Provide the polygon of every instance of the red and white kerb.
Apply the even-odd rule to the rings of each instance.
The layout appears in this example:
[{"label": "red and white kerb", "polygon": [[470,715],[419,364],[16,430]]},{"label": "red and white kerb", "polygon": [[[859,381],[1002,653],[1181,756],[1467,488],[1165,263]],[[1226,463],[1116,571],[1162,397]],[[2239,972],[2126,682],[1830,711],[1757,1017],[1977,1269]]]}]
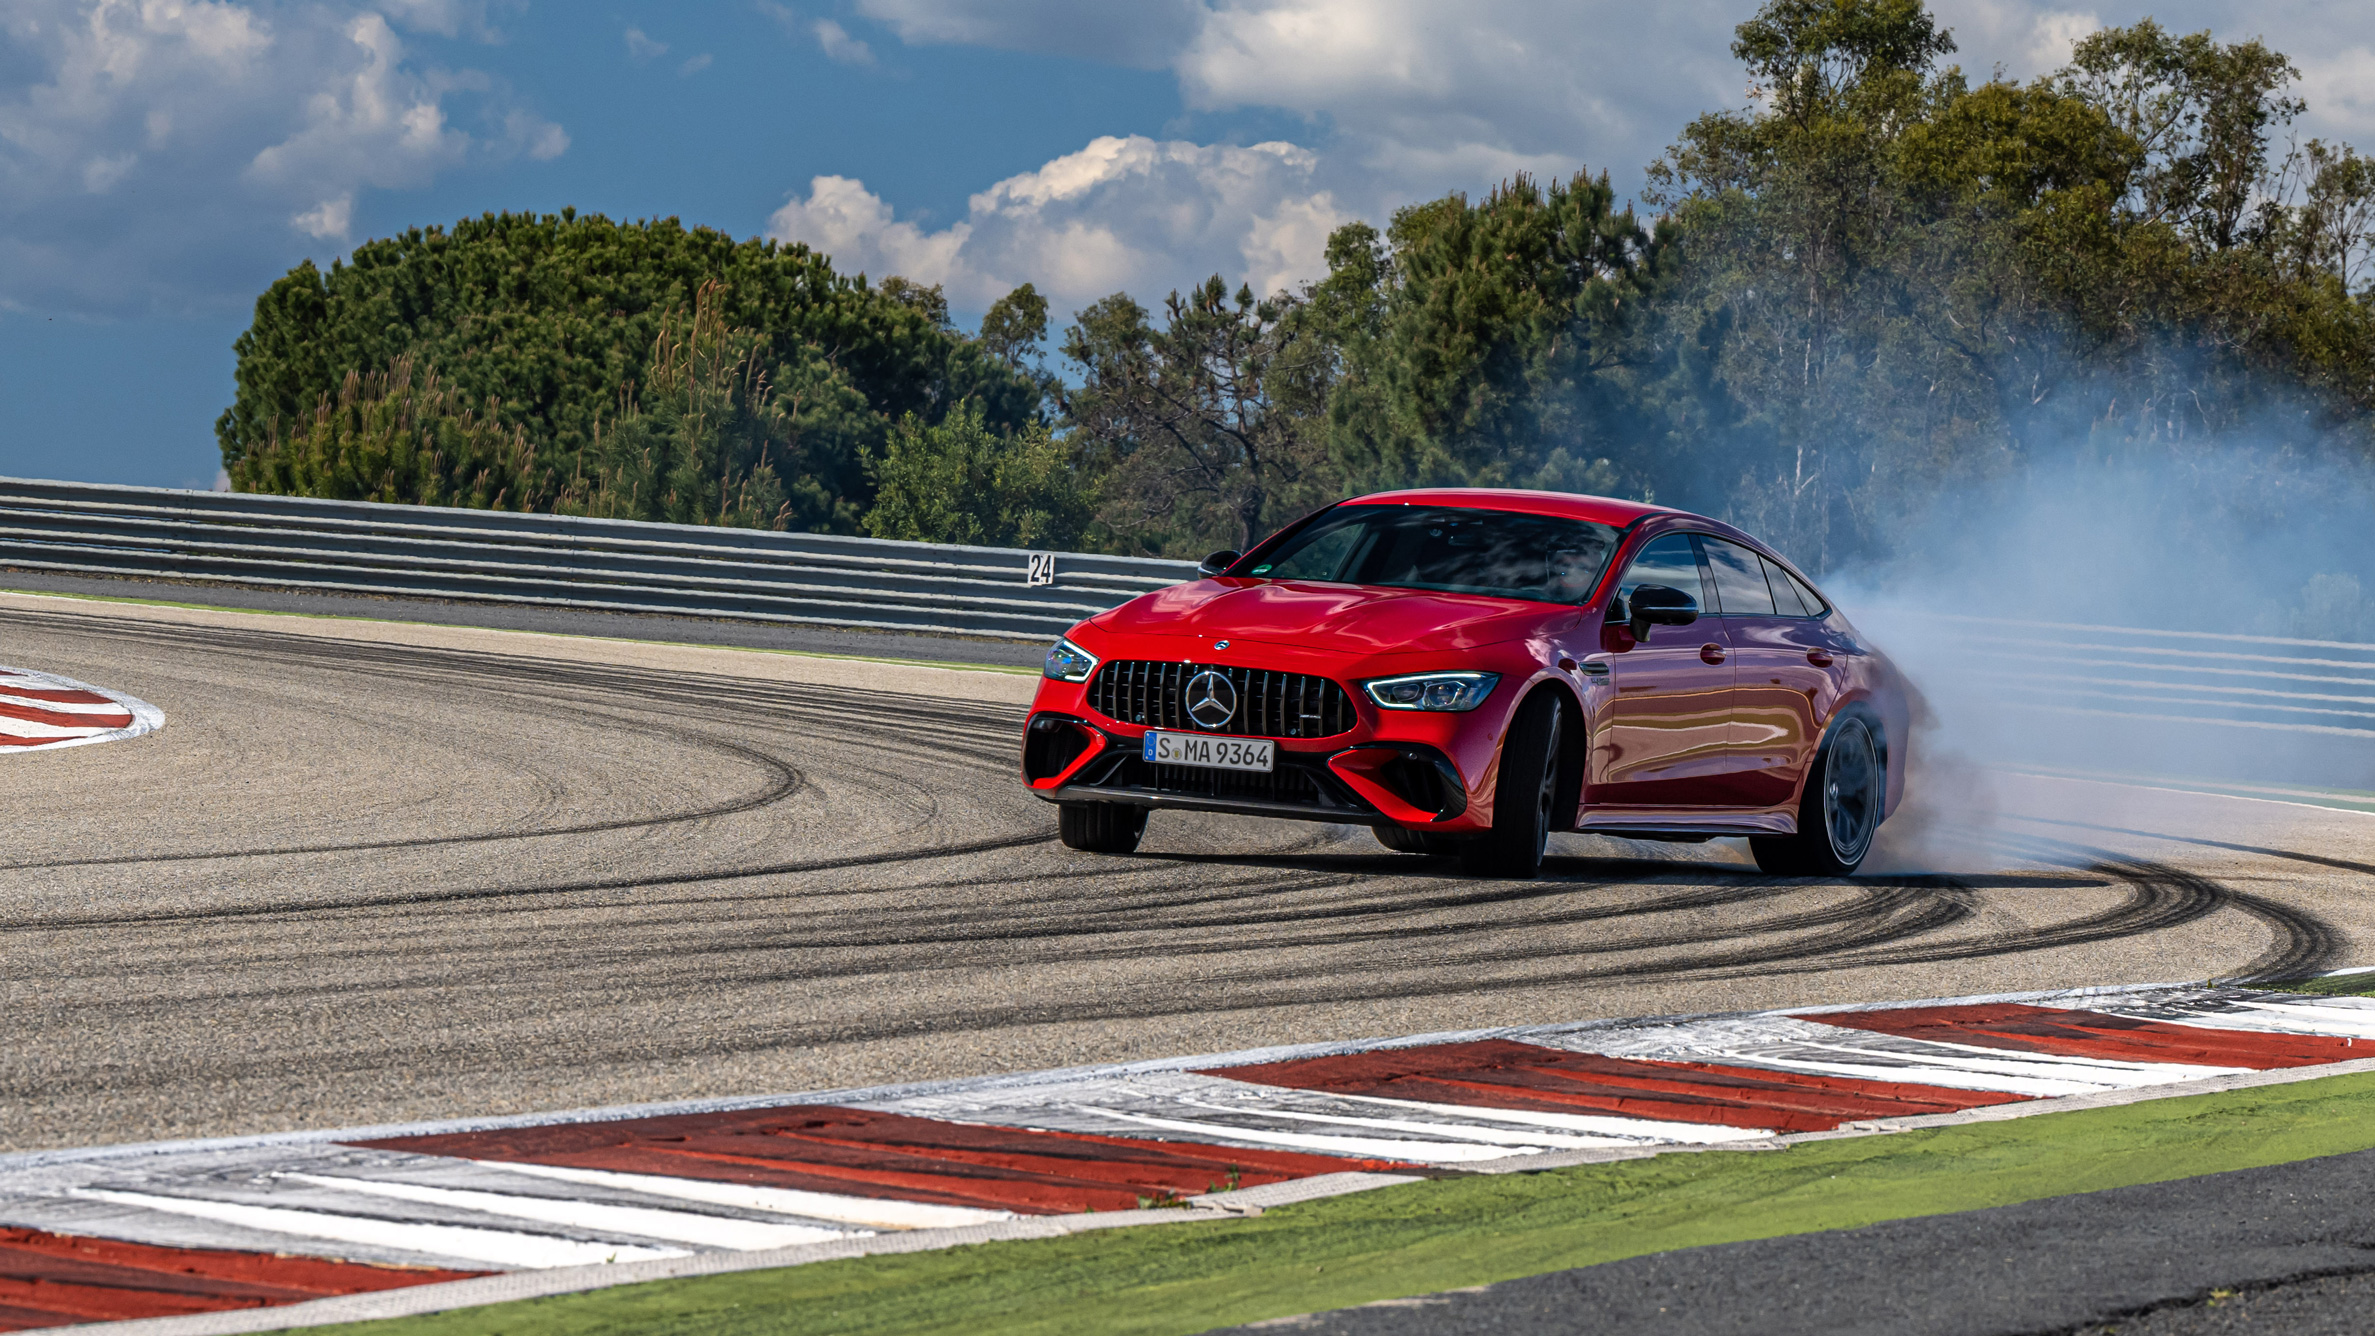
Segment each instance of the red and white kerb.
[{"label": "red and white kerb", "polygon": [[0,666],[0,751],[19,751],[76,746],[136,737],[162,728],[164,714],[154,706],[124,694],[55,675]]}]

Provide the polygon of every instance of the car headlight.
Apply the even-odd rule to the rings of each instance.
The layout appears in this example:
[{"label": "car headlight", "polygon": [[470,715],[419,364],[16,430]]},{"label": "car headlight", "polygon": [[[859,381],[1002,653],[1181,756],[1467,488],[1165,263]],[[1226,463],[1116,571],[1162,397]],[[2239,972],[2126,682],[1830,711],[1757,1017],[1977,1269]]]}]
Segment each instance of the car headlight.
[{"label": "car headlight", "polygon": [[1048,679],[1070,682],[1084,682],[1092,675],[1100,660],[1063,638],[1059,638],[1047,653],[1043,675]]},{"label": "car headlight", "polygon": [[1498,674],[1486,672],[1438,672],[1371,680],[1361,684],[1372,701],[1383,709],[1446,712],[1467,712],[1482,704],[1497,684]]}]

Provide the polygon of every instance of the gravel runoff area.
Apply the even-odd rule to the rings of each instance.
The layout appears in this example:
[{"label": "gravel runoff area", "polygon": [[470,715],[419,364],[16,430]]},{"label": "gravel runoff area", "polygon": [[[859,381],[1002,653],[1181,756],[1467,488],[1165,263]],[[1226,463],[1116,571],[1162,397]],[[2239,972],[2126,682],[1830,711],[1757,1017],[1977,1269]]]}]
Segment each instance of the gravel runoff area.
[{"label": "gravel runoff area", "polygon": [[1053,811],[1020,790],[1012,760],[1030,676],[486,629],[0,596],[0,660],[127,691],[164,709],[163,731],[132,741],[0,759],[0,803],[42,816],[0,829],[0,1002],[14,1022],[0,1061],[0,1149],[16,1150],[830,1088],[1457,1028],[2313,970],[2375,961],[2375,817],[2071,780],[1932,775],[1929,806],[1892,820],[1875,873],[1845,884],[1763,878],[1733,845],[1658,846],[1561,836],[1542,881],[1471,881],[1442,862],[1384,852],[1363,829],[1159,814],[1140,857],[1075,855],[1055,844]]},{"label": "gravel runoff area", "polygon": [[1672,1251],[1453,1292],[1256,1324],[1231,1331],[1339,1336],[1537,1336],[1620,1331],[1632,1336],[2224,1336],[2230,1333],[2283,1333],[2287,1336],[2362,1336],[2375,1329],[2375,1150],[2273,1166],[1836,1231]]}]

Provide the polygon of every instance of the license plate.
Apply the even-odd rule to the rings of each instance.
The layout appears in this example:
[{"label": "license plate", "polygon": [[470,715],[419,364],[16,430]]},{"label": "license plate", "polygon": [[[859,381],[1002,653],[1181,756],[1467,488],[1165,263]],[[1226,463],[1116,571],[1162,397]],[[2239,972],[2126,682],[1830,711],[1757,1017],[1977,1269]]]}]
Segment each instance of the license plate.
[{"label": "license plate", "polygon": [[1267,773],[1273,770],[1275,745],[1273,740],[1235,737],[1150,731],[1144,735],[1144,760],[1159,764]]}]

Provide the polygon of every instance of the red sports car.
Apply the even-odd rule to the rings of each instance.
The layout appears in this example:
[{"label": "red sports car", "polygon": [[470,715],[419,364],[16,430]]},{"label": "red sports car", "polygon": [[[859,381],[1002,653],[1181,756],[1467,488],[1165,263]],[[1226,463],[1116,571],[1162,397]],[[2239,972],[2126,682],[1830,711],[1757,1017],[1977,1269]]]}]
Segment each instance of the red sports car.
[{"label": "red sports car", "polygon": [[1213,553],[1195,581],[1153,592],[1077,625],[1052,647],[1025,732],[1021,772],[1035,794],[1058,805],[1061,839],[1073,849],[1132,852],[1153,808],[1193,809],[1369,825],[1389,849],[1458,857],[1477,873],[1535,876],[1553,830],[1694,842],[1720,835],[1747,835],[1760,868],[1785,875],[1846,875],[1864,860],[1880,822],[1901,802],[1909,728],[1908,696],[1896,671],[1795,568],[1746,533],[1698,515],[1624,500],[1513,490],[1437,489],[1367,495],[1316,512],[1244,553]]}]

